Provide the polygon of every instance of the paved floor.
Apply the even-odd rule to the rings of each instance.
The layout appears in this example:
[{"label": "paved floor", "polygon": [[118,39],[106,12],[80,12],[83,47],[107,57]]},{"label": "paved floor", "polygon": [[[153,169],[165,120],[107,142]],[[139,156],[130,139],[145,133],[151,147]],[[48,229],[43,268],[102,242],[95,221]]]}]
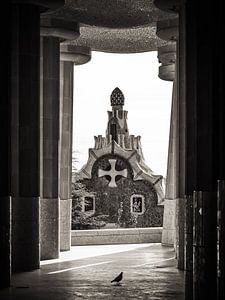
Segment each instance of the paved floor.
[{"label": "paved floor", "polygon": [[[13,275],[12,288],[0,291],[0,299],[3,300],[13,299],[18,300],[59,300],[94,299],[98,300],[103,299],[163,299],[184,300],[184,294],[183,273],[176,269],[176,262],[173,249],[168,247],[163,247],[159,244],[138,244],[134,245],[118,245],[96,246],[86,246],[74,247],[70,253],[67,252],[61,253],[60,260],[48,261],[43,262],[40,270]],[[118,286],[109,282],[118,275],[122,270],[124,274],[121,286]]]}]

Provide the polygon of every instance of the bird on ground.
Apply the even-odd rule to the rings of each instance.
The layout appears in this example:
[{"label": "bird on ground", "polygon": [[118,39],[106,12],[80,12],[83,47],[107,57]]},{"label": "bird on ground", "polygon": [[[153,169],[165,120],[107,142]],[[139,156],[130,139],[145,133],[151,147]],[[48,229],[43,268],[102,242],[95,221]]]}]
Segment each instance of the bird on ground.
[{"label": "bird on ground", "polygon": [[123,272],[120,273],[120,274],[111,281],[111,283],[116,282],[118,286],[120,284],[118,283],[122,280],[123,276]]}]

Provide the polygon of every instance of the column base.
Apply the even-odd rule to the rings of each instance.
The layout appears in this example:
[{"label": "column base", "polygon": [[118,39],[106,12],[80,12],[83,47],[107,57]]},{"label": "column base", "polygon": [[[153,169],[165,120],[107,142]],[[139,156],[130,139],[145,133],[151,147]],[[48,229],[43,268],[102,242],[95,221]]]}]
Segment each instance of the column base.
[{"label": "column base", "polygon": [[12,197],[9,196],[5,197],[0,197],[0,251],[0,269],[3,275],[0,281],[0,288],[6,288],[10,286],[11,276],[11,198]]},{"label": "column base", "polygon": [[59,256],[59,198],[41,198],[40,203],[40,230],[41,252],[41,260],[52,259],[58,258]]},{"label": "column base", "polygon": [[166,199],[164,205],[163,225],[162,238],[162,245],[167,246],[174,246],[175,241],[176,237],[175,216],[176,218],[176,199],[170,200],[171,199]]},{"label": "column base", "polygon": [[185,244],[184,237],[184,220],[185,222],[184,216],[185,202],[184,198],[179,198],[177,199],[176,218],[176,242],[177,262],[177,266],[179,270],[184,270],[184,242]]},{"label": "column base", "polygon": [[39,204],[40,200],[39,197],[12,197],[12,271],[16,272],[19,271],[28,271],[40,268],[40,254],[39,231]]},{"label": "column base", "polygon": [[64,200],[60,200],[60,251],[69,251],[71,247],[71,217],[72,203],[72,199],[68,199]]}]

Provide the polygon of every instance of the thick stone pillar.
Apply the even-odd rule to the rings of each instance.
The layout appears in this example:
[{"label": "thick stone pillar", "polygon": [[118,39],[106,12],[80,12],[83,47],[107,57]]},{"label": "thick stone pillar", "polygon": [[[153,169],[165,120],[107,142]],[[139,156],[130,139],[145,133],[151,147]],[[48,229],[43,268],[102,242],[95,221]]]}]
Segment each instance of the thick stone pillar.
[{"label": "thick stone pillar", "polygon": [[41,134],[40,139],[41,143],[40,147],[41,151],[41,222],[41,259],[49,259],[59,257],[60,245],[59,214],[59,189],[58,185],[59,179],[59,169],[58,162],[59,154],[58,150],[59,144],[59,88],[60,48],[60,40],[62,37],[67,38],[76,38],[79,33],[76,23],[70,23],[49,17],[41,17],[41,24],[41,83],[40,111],[41,119]]},{"label": "thick stone pillar", "polygon": [[61,45],[61,52],[60,56],[61,60],[60,65],[60,148],[59,165],[60,179],[59,181],[60,195],[60,250],[63,251],[70,250],[71,242],[71,213],[72,209],[71,190],[72,162],[72,145],[73,111],[73,79],[74,65],[80,65],[88,62],[91,58],[91,52],[89,48],[69,45]]},{"label": "thick stone pillar", "polygon": [[[40,25],[40,12],[49,9],[55,9],[63,5],[64,1],[59,0],[55,1],[32,1],[14,0],[7,3],[7,8],[4,12],[6,22],[3,27],[4,32],[9,32],[6,39],[3,34],[4,45],[10,45],[5,57],[10,59],[10,63],[6,58],[7,64],[7,69],[2,68],[5,72],[3,79],[9,77],[9,82],[3,86],[7,89],[8,98],[4,98],[7,102],[7,107],[3,101],[0,102],[5,115],[0,120],[4,122],[1,127],[7,135],[7,141],[2,137],[5,148],[1,147],[1,159],[5,160],[1,165],[1,171],[6,165],[4,180],[1,177],[1,182],[5,187],[1,190],[6,201],[1,201],[2,206],[1,213],[1,223],[4,228],[0,230],[4,237],[4,242],[0,247],[5,256],[0,255],[4,262],[0,267],[4,279],[1,279],[1,283],[8,281],[10,284],[10,254],[13,271],[31,270],[39,267],[39,180],[39,69]],[[10,193],[12,197],[12,228],[10,231]],[[12,230],[12,241],[10,246],[10,234]],[[10,251],[12,245],[12,253],[11,255]],[[6,248],[8,253],[6,256]]]},{"label": "thick stone pillar", "polygon": [[11,55],[12,59],[11,68],[11,124],[12,135],[11,142],[11,148],[12,154],[11,159],[12,173],[11,175],[12,193],[12,267],[14,271],[28,270],[39,268],[40,259],[39,230],[39,61],[40,37],[39,6],[24,4],[14,4],[12,10],[12,44]]},{"label": "thick stone pillar", "polygon": [[[0,157],[0,227],[0,269],[3,275],[1,276],[0,285],[0,289],[5,288],[10,286],[11,272],[11,200],[10,177],[10,160],[11,140],[10,142],[11,132],[10,124],[11,122],[10,109],[11,105],[10,104],[9,85],[10,63],[9,59],[10,43],[10,7],[9,3],[7,8],[4,7],[4,12],[7,17],[6,18],[7,21],[1,22],[1,35],[4,42],[2,45],[3,55],[4,59],[2,60],[1,71],[1,77],[3,80],[1,90],[2,95],[0,103],[0,134],[1,138]],[[8,31],[2,26],[4,25],[8,26]]]},{"label": "thick stone pillar", "polygon": [[41,118],[41,134],[40,138],[41,144],[41,223],[41,259],[46,259],[57,258],[59,254],[59,209],[58,186],[58,150],[59,128],[59,39],[56,37],[41,37],[41,98],[40,112]]},{"label": "thick stone pillar", "polygon": [[[224,95],[224,53],[224,47],[221,42],[220,36],[224,34],[224,20],[222,16],[224,12],[224,2],[219,1],[211,7],[207,7],[202,16],[202,4],[191,0],[186,2],[185,7],[186,31],[185,37],[186,49],[186,159],[186,182],[185,186],[187,195],[191,195],[195,191],[202,191],[206,194],[213,195],[216,193],[218,179],[223,180],[225,175],[224,148],[223,144],[225,133],[225,127],[224,116],[225,112]],[[217,259],[216,255],[217,243],[215,238],[216,228],[216,209],[214,196],[210,196],[206,201],[205,212],[205,224],[213,224],[213,233],[209,234],[206,238],[211,250],[202,252],[196,251],[196,257],[209,264],[200,268],[194,264],[194,268],[201,273],[193,276],[201,276],[202,282],[198,282],[199,286],[194,292],[194,299],[203,299],[206,294],[208,298],[215,298],[217,291],[216,287],[217,267]],[[212,43],[211,35],[215,35],[215,43]],[[204,231],[201,238],[205,239]],[[210,25],[206,20],[211,19]]]}]

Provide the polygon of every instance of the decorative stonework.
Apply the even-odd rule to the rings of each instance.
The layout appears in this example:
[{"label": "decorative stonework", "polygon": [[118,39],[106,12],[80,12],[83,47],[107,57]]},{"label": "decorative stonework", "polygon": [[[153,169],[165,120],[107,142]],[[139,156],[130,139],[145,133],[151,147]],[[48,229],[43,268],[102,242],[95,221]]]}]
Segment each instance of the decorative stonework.
[{"label": "decorative stonework", "polygon": [[99,170],[98,176],[100,177],[105,176],[110,176],[110,181],[108,186],[111,187],[117,187],[115,179],[116,179],[116,176],[120,176],[127,177],[127,169],[124,169],[120,171],[117,171],[115,167],[116,163],[116,159],[109,159],[109,162],[111,167],[109,171],[107,171],[100,169]]}]

